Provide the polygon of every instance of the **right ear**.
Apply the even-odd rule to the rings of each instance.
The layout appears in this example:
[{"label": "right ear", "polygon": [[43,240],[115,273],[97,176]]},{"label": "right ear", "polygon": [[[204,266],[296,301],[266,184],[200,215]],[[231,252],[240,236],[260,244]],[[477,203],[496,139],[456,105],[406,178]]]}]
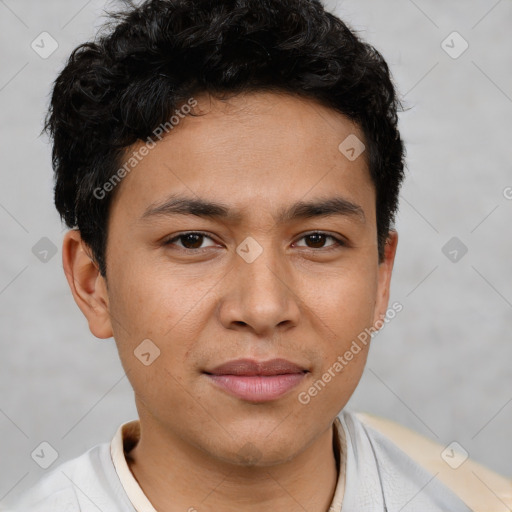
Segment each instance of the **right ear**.
[{"label": "right ear", "polygon": [[108,296],[105,278],[100,273],[98,265],[93,259],[92,252],[82,239],[79,230],[74,229],[67,232],[64,237],[62,249],[62,261],[65,275],[76,303],[88,321],[89,328],[93,335],[103,339],[113,337],[113,332],[110,317]]}]

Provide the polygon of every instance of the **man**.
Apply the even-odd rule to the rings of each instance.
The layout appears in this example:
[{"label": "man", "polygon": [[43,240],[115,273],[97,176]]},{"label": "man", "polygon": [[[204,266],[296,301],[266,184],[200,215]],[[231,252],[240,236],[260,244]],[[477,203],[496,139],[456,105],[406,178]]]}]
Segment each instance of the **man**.
[{"label": "man", "polygon": [[398,236],[393,226],[404,165],[404,150],[397,127],[398,102],[386,63],[375,49],[362,41],[316,0],[149,0],[118,15],[101,37],[76,49],[56,81],[46,127],[54,139],[55,204],[70,229],[63,242],[63,266],[75,300],[98,339],[114,337],[124,369],[134,389],[139,419],[121,426],[111,444],[103,444],[52,471],[18,506],[22,511],[90,511],[189,512],[285,510],[290,511],[469,511],[474,499],[455,482],[449,485],[434,476],[424,440],[412,436],[409,455],[389,424],[344,410],[362,375],[373,333],[401,306],[387,303]]}]

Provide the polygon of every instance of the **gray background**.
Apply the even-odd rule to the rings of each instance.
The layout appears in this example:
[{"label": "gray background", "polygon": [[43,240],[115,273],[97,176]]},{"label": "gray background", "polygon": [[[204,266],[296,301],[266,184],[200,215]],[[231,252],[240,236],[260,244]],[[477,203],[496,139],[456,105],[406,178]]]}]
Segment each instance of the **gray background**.
[{"label": "gray background", "polygon": [[[512,111],[512,7],[510,1],[355,0],[326,4],[383,53],[409,110],[399,117],[408,152],[408,169],[397,226],[400,236],[391,300],[403,303],[403,310],[374,340],[367,369],[348,407],[388,417],[446,445],[456,439],[476,460],[512,478],[512,377],[511,373],[512,291],[511,235],[512,199],[511,139]],[[136,417],[133,394],[119,362],[113,340],[94,339],[73,300],[62,270],[60,248],[63,230],[52,202],[52,174],[48,141],[39,135],[52,81],[75,45],[91,38],[101,21],[104,0],[1,0],[0,4],[1,64],[0,68],[1,154],[0,221],[1,236],[0,301],[1,331],[0,412],[0,497],[13,498],[45,472],[31,459],[31,452],[44,440],[59,452],[58,463],[80,454],[97,443],[109,440],[120,423]],[[60,46],[51,56],[43,60],[30,46],[43,30],[49,32]],[[469,43],[469,48],[457,58],[449,57],[441,43],[455,30]],[[46,236],[58,250],[46,263],[39,260],[31,249]],[[451,261],[441,250],[452,237],[458,237],[458,262]],[[462,44],[453,37],[446,42],[457,52]],[[468,248],[468,253],[461,257],[461,242]]]}]

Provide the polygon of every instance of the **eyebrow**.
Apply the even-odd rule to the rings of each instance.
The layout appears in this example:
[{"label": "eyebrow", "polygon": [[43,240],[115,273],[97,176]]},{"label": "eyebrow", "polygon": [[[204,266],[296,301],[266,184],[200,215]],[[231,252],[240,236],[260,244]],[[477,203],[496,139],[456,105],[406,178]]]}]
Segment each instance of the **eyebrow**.
[{"label": "eyebrow", "polygon": [[[149,206],[140,218],[141,221],[148,221],[154,218],[178,215],[190,215],[217,220],[222,220],[238,222],[244,217],[240,211],[231,209],[227,204],[176,195],[172,195],[163,202]],[[275,217],[277,222],[284,223],[307,218],[331,216],[335,215],[352,217],[362,223],[367,221],[362,207],[342,197],[337,196],[309,201],[299,201],[287,207],[282,208]]]}]

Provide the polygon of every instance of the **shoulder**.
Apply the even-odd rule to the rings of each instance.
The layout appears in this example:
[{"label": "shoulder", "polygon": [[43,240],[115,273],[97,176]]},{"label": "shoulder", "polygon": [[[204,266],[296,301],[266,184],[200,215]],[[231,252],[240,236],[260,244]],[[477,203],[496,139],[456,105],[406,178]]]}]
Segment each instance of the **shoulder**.
[{"label": "shoulder", "polygon": [[100,472],[105,458],[109,456],[109,443],[103,443],[96,446],[79,456],[61,464],[41,478],[36,484],[23,493],[22,498],[16,502],[8,505],[6,512],[64,512],[86,512],[98,510],[91,497],[99,496],[99,480],[101,476]]},{"label": "shoulder", "polygon": [[[436,475],[437,479],[450,489],[475,512],[486,512],[490,510],[510,510],[512,506],[512,481],[469,459],[465,453],[460,455],[449,446],[445,447],[407,428],[387,419],[365,413],[354,413],[358,420],[367,427],[381,433],[417,463],[431,473]],[[454,460],[454,464],[449,464],[450,459]]]}]

